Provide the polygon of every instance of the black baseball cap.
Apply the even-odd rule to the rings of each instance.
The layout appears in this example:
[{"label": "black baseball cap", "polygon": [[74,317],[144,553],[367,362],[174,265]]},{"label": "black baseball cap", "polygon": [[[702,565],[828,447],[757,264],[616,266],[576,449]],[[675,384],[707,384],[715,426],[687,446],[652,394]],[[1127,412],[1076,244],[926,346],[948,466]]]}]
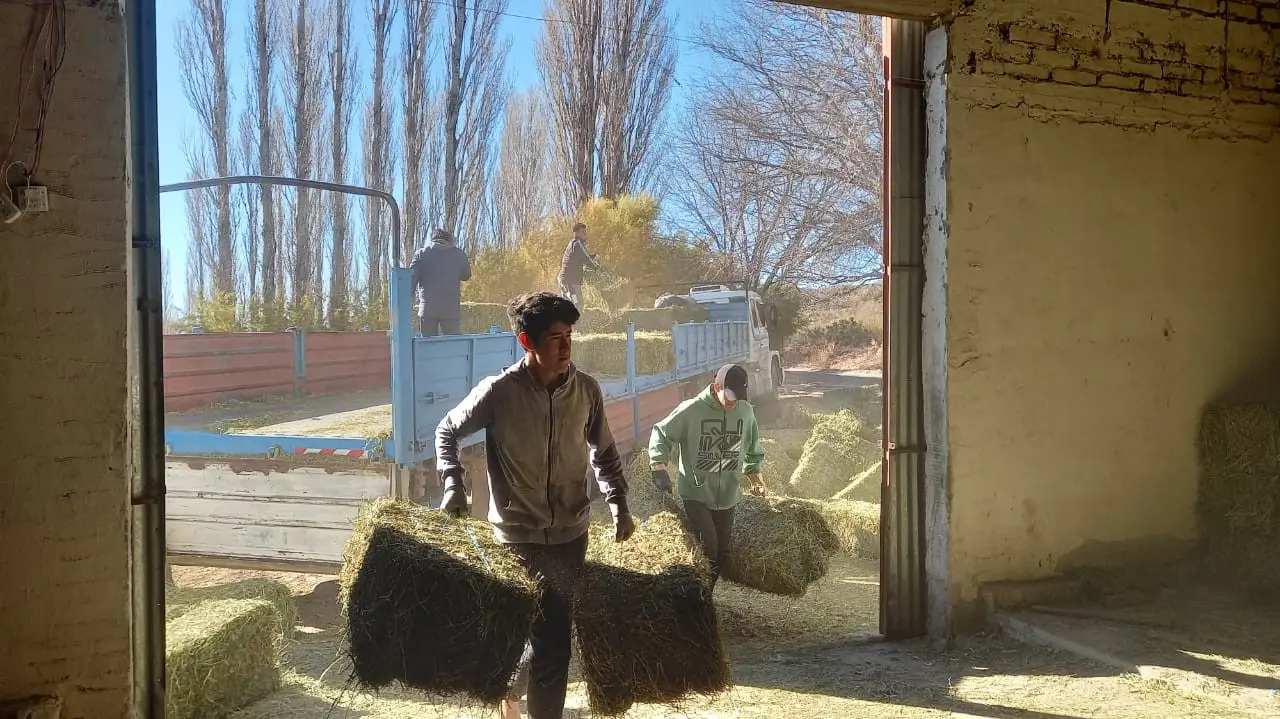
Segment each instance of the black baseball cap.
[{"label": "black baseball cap", "polygon": [[735,401],[746,397],[748,385],[748,375],[745,369],[736,364],[726,364],[718,370],[715,379],[715,384],[721,387],[729,400]]}]

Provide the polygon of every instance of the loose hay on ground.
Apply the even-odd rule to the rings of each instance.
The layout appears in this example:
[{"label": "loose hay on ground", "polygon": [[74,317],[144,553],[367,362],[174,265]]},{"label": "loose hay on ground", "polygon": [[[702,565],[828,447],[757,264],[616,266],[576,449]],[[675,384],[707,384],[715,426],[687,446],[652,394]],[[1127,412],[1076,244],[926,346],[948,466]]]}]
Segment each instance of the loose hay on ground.
[{"label": "loose hay on ground", "polygon": [[733,547],[728,564],[723,571],[723,576],[732,582],[764,592],[786,596],[803,596],[809,585],[825,576],[831,558],[839,547],[839,541],[814,503],[786,498],[760,498],[747,496],[739,503],[736,510],[733,534]]},{"label": "loose hay on ground", "polygon": [[474,519],[456,520],[439,511],[384,497],[363,507],[346,548],[344,565],[339,576],[354,681],[363,689],[381,689],[394,681],[436,695],[462,695],[492,705],[505,697],[538,609],[539,589],[515,556],[494,541],[491,525]]},{"label": "loose hay on ground", "polygon": [[589,545],[589,562],[573,598],[579,657],[588,690],[588,699],[593,715],[621,716],[635,703],[675,704],[695,695],[711,695],[728,689],[732,683],[709,586],[706,562],[686,532],[680,517],[668,511],[649,517],[628,542],[616,543],[611,526],[595,525]]},{"label": "loose hay on ground", "polygon": [[1209,407],[1202,417],[1200,437],[1201,467],[1198,507],[1205,538],[1211,552],[1229,560],[1222,565],[1233,567],[1248,583],[1274,588],[1280,581],[1280,518],[1280,408],[1258,403],[1246,405]]},{"label": "loose hay on ground", "polygon": [[821,514],[839,541],[840,550],[850,555],[865,559],[878,559],[880,555],[880,534],[879,529],[881,508],[880,504],[854,500],[828,500],[816,503]]},{"label": "loose hay on ground", "polygon": [[271,600],[264,598],[249,599],[207,599],[186,604],[181,615],[166,623],[166,716],[176,719],[204,719],[224,716],[272,693],[280,687],[280,659],[291,624]]}]

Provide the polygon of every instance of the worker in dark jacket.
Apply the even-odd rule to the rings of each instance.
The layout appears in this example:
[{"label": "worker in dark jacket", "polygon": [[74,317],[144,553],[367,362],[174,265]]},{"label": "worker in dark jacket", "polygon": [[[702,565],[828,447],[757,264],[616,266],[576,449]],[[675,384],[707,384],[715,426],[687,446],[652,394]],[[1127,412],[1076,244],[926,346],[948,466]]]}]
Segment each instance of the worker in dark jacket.
[{"label": "worker in dark jacket", "polygon": [[587,225],[578,222],[573,228],[573,237],[569,240],[562,258],[562,264],[558,277],[558,283],[562,295],[568,298],[578,307],[582,307],[582,289],[584,268],[601,269],[593,255],[589,254],[586,248],[587,236]]},{"label": "worker in dark jacket", "polygon": [[435,229],[430,243],[415,252],[411,265],[414,286],[417,292],[420,333],[425,336],[454,335],[461,333],[461,282],[469,280],[471,276],[471,267],[466,253],[458,246],[450,233],[442,229]]},{"label": "worker in dark jacket", "polygon": [[464,474],[458,455],[461,439],[484,430],[489,494],[488,518],[498,541],[513,551],[531,573],[540,573],[551,579],[540,613],[533,626],[521,674],[503,708],[503,717],[518,716],[518,701],[527,677],[528,706],[531,719],[560,719],[564,707],[571,650],[571,583],[585,565],[591,502],[585,477],[590,465],[613,516],[616,542],[628,540],[636,528],[627,506],[623,463],[608,426],[601,387],[594,378],[577,370],[571,362],[572,328],[581,315],[572,302],[549,291],[518,297],[508,309],[517,337],[527,354],[519,363],[479,383],[439,424],[436,434],[437,468],[444,487],[441,508],[459,517],[469,514]]}]

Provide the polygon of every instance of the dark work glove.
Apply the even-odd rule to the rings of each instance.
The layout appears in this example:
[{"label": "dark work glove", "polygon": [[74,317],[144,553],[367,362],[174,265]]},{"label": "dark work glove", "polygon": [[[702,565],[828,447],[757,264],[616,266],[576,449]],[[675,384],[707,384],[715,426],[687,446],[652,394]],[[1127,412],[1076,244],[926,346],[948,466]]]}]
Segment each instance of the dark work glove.
[{"label": "dark work glove", "polygon": [[660,491],[667,494],[673,494],[673,486],[669,475],[666,469],[656,469],[652,471],[652,480],[655,486]]},{"label": "dark work glove", "polygon": [[636,531],[636,524],[625,503],[611,504],[609,506],[613,515],[615,527],[615,542],[623,542],[629,539]]},{"label": "dark work glove", "polygon": [[469,506],[465,490],[461,483],[455,481],[447,481],[439,508],[455,518],[461,518],[469,515]]}]

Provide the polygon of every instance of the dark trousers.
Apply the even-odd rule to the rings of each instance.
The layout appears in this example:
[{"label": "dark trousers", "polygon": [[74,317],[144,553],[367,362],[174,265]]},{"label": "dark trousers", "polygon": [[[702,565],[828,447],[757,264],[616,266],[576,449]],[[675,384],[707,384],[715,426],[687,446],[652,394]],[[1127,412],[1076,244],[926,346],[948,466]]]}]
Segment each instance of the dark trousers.
[{"label": "dark trousers", "polygon": [[529,719],[560,719],[564,710],[571,653],[572,625],[571,611],[572,584],[584,566],[588,543],[588,533],[580,537],[567,543],[554,545],[530,544],[512,544],[507,547],[516,554],[529,572],[545,574],[548,580],[540,614],[534,621],[529,642],[521,659],[520,668],[507,698],[517,700],[526,693]]},{"label": "dark trousers", "polygon": [[454,335],[461,334],[461,320],[456,318],[419,317],[420,334],[427,337],[445,335]]},{"label": "dark trousers", "polygon": [[713,590],[723,568],[728,562],[732,546],[732,534],[734,519],[734,509],[714,510],[700,502],[686,499],[684,503],[687,527],[699,543],[710,564],[711,574],[711,585]]}]

